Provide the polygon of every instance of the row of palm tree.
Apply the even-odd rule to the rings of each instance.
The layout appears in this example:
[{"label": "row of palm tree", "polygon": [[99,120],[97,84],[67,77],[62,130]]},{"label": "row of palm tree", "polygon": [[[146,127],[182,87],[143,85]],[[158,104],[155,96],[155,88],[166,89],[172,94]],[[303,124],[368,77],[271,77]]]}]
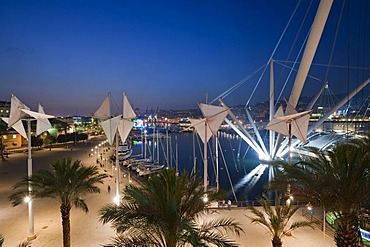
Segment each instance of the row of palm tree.
[{"label": "row of palm tree", "polygon": [[[194,246],[204,245],[225,246],[232,246],[237,244],[226,236],[225,232],[231,232],[238,236],[243,230],[238,222],[231,218],[222,218],[207,222],[199,219],[205,215],[208,202],[203,200],[207,196],[209,200],[215,199],[217,195],[211,192],[206,193],[201,186],[201,180],[194,176],[190,176],[185,172],[178,176],[174,169],[168,169],[144,181],[140,186],[130,185],[125,189],[123,201],[118,206],[114,204],[108,204],[100,210],[100,219],[103,224],[110,222],[117,232],[117,237],[113,240],[117,246],[183,246],[187,244]],[[283,172],[269,187],[275,189],[284,188],[289,184],[292,191],[310,201],[315,202],[336,215],[337,219],[337,226],[335,240],[338,246],[358,246],[360,242],[358,227],[359,216],[369,201],[370,189],[370,151],[369,138],[337,145],[332,151],[322,152],[312,150],[317,156],[307,158],[294,165],[282,164]],[[103,183],[106,174],[99,174],[97,167],[84,167],[79,160],[72,162],[71,157],[60,160],[55,160],[51,165],[52,170],[40,170],[31,177],[27,177],[15,185],[16,192],[9,198],[14,205],[18,205],[28,193],[28,184],[32,183],[33,187],[32,196],[42,198],[47,197],[55,199],[60,203],[63,231],[63,247],[70,247],[70,229],[69,214],[73,205],[87,212],[88,208],[82,196],[88,193],[100,193],[97,185]],[[276,195],[275,205],[271,205],[266,196],[259,198],[261,210],[251,207],[254,216],[249,218],[252,222],[264,225],[272,235],[272,246],[282,246],[281,238],[295,229],[310,226],[307,222],[288,223],[293,214],[297,211],[299,207],[281,202],[283,198],[280,193]]]}]

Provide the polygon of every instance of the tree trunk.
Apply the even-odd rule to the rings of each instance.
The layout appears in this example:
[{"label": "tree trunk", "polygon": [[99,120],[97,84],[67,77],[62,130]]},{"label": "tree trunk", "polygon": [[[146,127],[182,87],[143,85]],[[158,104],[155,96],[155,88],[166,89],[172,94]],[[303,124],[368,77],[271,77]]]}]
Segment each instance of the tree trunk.
[{"label": "tree trunk", "polygon": [[3,142],[2,141],[2,137],[0,134],[0,155],[2,160],[5,160],[4,151]]},{"label": "tree trunk", "polygon": [[280,238],[276,236],[274,236],[274,238],[272,240],[272,246],[275,247],[282,247],[282,242]]},{"label": "tree trunk", "polygon": [[63,247],[69,247],[71,246],[70,235],[70,212],[71,208],[70,206],[62,205],[60,207],[62,219],[63,240]]},{"label": "tree trunk", "polygon": [[361,246],[360,242],[360,238],[358,224],[357,217],[355,216],[347,215],[343,215],[338,219],[337,224],[338,222],[338,227],[336,230],[335,237],[335,241],[337,246],[349,247],[356,246]]}]

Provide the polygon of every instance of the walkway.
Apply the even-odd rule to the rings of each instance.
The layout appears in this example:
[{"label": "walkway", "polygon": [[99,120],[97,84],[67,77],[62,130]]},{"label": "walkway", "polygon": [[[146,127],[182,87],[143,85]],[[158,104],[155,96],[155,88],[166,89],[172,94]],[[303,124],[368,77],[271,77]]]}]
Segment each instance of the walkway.
[{"label": "walkway", "polygon": [[[8,161],[0,161],[0,232],[5,238],[4,247],[14,247],[26,239],[28,232],[28,217],[26,205],[20,205],[13,208],[8,199],[9,196],[12,192],[12,185],[23,177],[27,175],[27,155],[24,153],[10,154]],[[109,224],[103,226],[98,219],[99,209],[106,204],[112,202],[114,195],[115,182],[113,177],[106,179],[105,184],[101,186],[101,194],[87,195],[85,198],[90,211],[86,214],[80,210],[73,208],[71,212],[71,242],[73,247],[99,247],[110,242],[110,238],[114,237],[115,233]],[[46,199],[39,199],[34,202],[35,233],[37,237],[32,243],[31,247],[48,247],[53,246],[57,247],[62,246],[62,232],[61,221],[58,204],[54,201]],[[271,246],[270,237],[265,229],[258,225],[251,224],[249,219],[245,215],[250,215],[249,210],[234,208],[231,211],[224,209],[214,211],[211,215],[206,216],[207,220],[222,216],[229,216],[238,219],[241,223],[245,232],[237,240],[240,246],[260,247]],[[89,157],[88,153],[99,141],[93,141],[90,145],[84,144],[79,144],[72,149],[58,148],[51,150],[42,150],[34,152],[33,157],[33,170],[44,169],[48,167],[52,159],[70,156],[75,159],[79,159],[86,165],[96,165],[96,157]],[[307,228],[294,231],[292,236],[287,236],[283,238],[283,247],[328,247],[335,246],[334,242],[331,237],[326,237],[324,242],[324,236],[320,230]],[[122,177],[122,187],[129,183],[128,177]],[[108,173],[112,173],[112,166],[101,168],[102,172],[105,168]],[[302,220],[303,216],[300,214],[295,214],[294,219]],[[109,194],[107,186],[110,185],[111,189]],[[104,155],[107,159],[110,153]]]}]

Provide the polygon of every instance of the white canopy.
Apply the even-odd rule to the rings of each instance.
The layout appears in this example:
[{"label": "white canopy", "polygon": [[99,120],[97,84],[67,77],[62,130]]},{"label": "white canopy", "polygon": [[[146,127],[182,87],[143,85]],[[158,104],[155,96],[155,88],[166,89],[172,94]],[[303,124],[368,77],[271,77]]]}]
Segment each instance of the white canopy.
[{"label": "white canopy", "polygon": [[125,119],[121,119],[119,122],[119,124],[118,129],[122,144],[123,143],[126,141],[126,140],[131,130],[134,125],[134,123],[130,120]]},{"label": "white canopy", "polygon": [[127,94],[123,94],[123,118],[126,119],[131,119],[136,118],[136,115],[126,95]]},{"label": "white canopy", "polygon": [[11,98],[11,104],[9,120],[8,125],[9,129],[11,127],[17,122],[26,116],[26,113],[22,112],[22,109],[29,110],[31,109],[28,107],[19,100],[16,96],[12,95]]},{"label": "white canopy", "polygon": [[[36,130],[36,136],[40,135],[42,132],[46,131],[52,127],[48,119],[51,117],[43,118],[39,117],[41,118],[35,118],[37,119]],[[51,115],[46,115],[41,104],[39,104],[38,113],[41,116],[49,116]]]},{"label": "white canopy", "polygon": [[93,116],[97,118],[106,119],[110,118],[111,114],[110,113],[110,99],[111,95],[109,92],[108,94],[98,109],[93,115]]},{"label": "white canopy", "polygon": [[31,116],[37,120],[39,119],[43,119],[54,118],[54,116],[45,114],[46,113],[35,112],[30,110],[22,109],[21,110],[21,111]]},{"label": "white canopy", "polygon": [[[203,143],[207,143],[212,135],[212,132],[208,124],[207,127],[207,135],[206,134],[205,128],[206,124],[206,119],[189,119],[191,123],[192,127],[193,126],[200,137]],[[207,137],[206,141],[205,139],[206,135]]]},{"label": "white canopy", "polygon": [[220,127],[225,118],[228,114],[230,109],[228,107],[220,106],[209,105],[201,103],[199,106],[202,113],[205,118],[210,129],[212,134],[215,135]]},{"label": "white canopy", "polygon": [[107,138],[110,145],[112,145],[117,129],[121,119],[121,115],[118,116],[113,118],[111,118],[100,123]]},{"label": "white canopy", "polygon": [[312,111],[304,111],[306,112],[297,113],[283,116],[275,117],[270,121],[266,127],[266,129],[273,130],[286,136],[290,137],[289,134],[289,123],[291,126],[291,135],[295,136],[304,143],[306,142],[308,125],[310,116],[309,113]]},{"label": "white canopy", "polygon": [[119,124],[118,129],[122,144],[123,143],[126,141],[126,140],[134,124],[131,120],[136,117],[136,115],[130,103],[126,94],[123,94],[123,119],[121,119]]},{"label": "white canopy", "polygon": [[104,131],[110,145],[112,145],[117,129],[118,129],[120,137],[122,142],[126,142],[125,141],[134,124],[131,119],[137,117],[131,105],[128,100],[127,96],[123,93],[123,114],[113,118],[111,118],[110,111],[110,100],[111,94],[109,93],[97,111],[92,115],[97,118],[108,119],[105,121],[100,123]]},{"label": "white canopy", "polygon": [[[22,120],[18,120],[15,124],[13,124],[12,128],[13,128],[23,137],[27,140],[28,140],[28,138],[22,122]],[[9,118],[7,118],[3,117],[2,120],[8,124],[9,120]]]}]

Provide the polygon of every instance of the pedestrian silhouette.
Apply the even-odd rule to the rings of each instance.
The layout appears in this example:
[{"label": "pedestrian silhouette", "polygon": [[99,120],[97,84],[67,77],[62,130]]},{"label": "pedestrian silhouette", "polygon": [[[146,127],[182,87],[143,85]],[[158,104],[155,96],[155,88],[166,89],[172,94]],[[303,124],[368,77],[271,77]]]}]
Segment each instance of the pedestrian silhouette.
[{"label": "pedestrian silhouette", "polygon": [[232,204],[230,200],[229,199],[227,203],[228,205],[228,210],[231,210],[231,204]]},{"label": "pedestrian silhouette", "polygon": [[108,187],[108,193],[110,193],[111,188],[109,184]]}]

